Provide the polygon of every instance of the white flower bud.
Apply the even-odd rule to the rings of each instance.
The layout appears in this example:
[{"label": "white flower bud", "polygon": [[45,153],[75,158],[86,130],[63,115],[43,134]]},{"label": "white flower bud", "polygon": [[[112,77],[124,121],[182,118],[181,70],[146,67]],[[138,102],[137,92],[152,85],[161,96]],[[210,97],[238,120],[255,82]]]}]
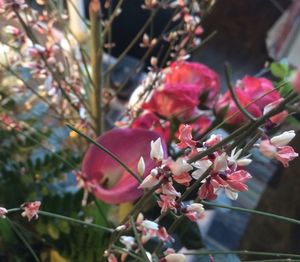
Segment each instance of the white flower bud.
[{"label": "white flower bud", "polygon": [[141,176],[143,176],[145,171],[145,163],[143,157],[141,156],[139,160],[137,168],[138,170],[138,174]]},{"label": "white flower bud", "polygon": [[165,257],[165,261],[170,262],[184,262],[186,261],[186,257],[182,254],[170,254]]},{"label": "white flower bud", "polygon": [[159,138],[155,141],[151,141],[151,148],[150,157],[155,160],[158,160],[159,161],[163,159],[163,154],[164,156],[163,149],[161,142],[161,138]]},{"label": "white flower bud", "polygon": [[275,136],[270,140],[273,145],[277,147],[282,146],[284,146],[288,144],[295,136],[295,132],[294,130],[290,130],[290,131],[283,132],[281,135]]}]

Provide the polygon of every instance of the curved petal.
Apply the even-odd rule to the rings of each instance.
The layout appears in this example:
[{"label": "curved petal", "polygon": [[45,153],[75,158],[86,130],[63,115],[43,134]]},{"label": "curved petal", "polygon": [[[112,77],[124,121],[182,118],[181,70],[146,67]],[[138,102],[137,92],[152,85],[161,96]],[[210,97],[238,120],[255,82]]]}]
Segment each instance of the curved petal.
[{"label": "curved petal", "polygon": [[[141,195],[143,191],[137,188],[139,184],[125,169],[110,156],[94,145],[91,145],[87,151],[84,158],[82,168],[87,180],[93,184],[93,194],[98,198],[107,203],[116,204],[135,200]],[[155,162],[150,157],[150,144],[152,140],[156,140],[159,136],[156,132],[150,131],[144,129],[116,128],[105,133],[96,139],[96,141],[118,157],[123,162],[137,174],[137,165],[141,156],[144,158],[145,164],[145,175],[148,175],[151,169],[155,167]],[[164,150],[166,146],[163,140],[162,142]]]}]

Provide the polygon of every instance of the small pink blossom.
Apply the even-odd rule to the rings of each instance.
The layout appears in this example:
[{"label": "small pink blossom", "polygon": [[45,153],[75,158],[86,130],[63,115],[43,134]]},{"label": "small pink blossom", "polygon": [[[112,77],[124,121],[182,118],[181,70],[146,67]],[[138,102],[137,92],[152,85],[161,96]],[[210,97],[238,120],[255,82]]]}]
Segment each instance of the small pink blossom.
[{"label": "small pink blossom", "polygon": [[210,147],[214,146],[222,141],[222,137],[223,136],[219,135],[212,134],[209,139],[204,142],[204,146],[206,147]]},{"label": "small pink blossom", "polygon": [[192,128],[190,125],[184,124],[186,125],[181,125],[179,128],[179,133],[178,138],[180,141],[181,142],[177,144],[178,148],[188,148],[186,147],[194,148],[197,142],[193,140],[192,135]]},{"label": "small pink blossom", "polygon": [[177,209],[177,205],[175,200],[173,196],[167,195],[160,194],[160,200],[157,202],[158,204],[161,208],[161,213],[164,213],[169,210],[173,210],[176,211]]},{"label": "small pink blossom", "polygon": [[211,178],[208,178],[200,187],[198,193],[199,198],[202,199],[213,200],[217,198],[217,197],[214,186],[210,183]]},{"label": "small pink blossom", "polygon": [[41,203],[40,201],[36,201],[32,202],[27,202],[21,205],[21,208],[24,210],[21,215],[28,218],[28,221],[31,221],[33,218],[38,219],[38,213]]},{"label": "small pink blossom", "polygon": [[298,157],[298,155],[291,146],[287,146],[288,143],[294,138],[295,134],[293,130],[285,132],[284,133],[278,136],[276,136],[269,140],[270,139],[265,139],[260,142],[259,149],[262,154],[267,157],[271,159],[275,158],[279,161],[286,167],[290,164],[287,163],[292,160],[297,157]]},{"label": "small pink blossom", "polygon": [[[286,119],[288,115],[288,111],[286,110],[283,111],[269,118],[270,121],[274,124],[280,124]],[[264,116],[266,114],[277,107],[283,100],[283,98],[280,99],[275,101],[265,106],[263,112]]]},{"label": "small pink blossom", "polygon": [[204,214],[204,209],[202,204],[198,203],[194,203],[189,205],[186,207],[185,217],[186,216],[192,221],[196,222],[200,219],[203,218]]},{"label": "small pink blossom", "polygon": [[6,218],[6,213],[7,215],[8,211],[6,208],[0,207],[0,218]]}]

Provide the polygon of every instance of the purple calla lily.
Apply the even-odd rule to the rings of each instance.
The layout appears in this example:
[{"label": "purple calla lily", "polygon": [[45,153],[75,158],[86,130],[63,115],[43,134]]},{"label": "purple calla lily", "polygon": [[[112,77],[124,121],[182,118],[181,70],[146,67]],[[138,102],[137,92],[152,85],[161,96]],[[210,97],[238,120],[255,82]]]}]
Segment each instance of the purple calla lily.
[{"label": "purple calla lily", "polygon": [[[131,175],[118,163],[110,156],[94,145],[92,145],[88,148],[83,161],[82,170],[88,182],[92,184],[92,192],[95,196],[97,198],[109,204],[117,204],[136,200],[136,199],[142,195],[143,190],[138,188],[139,182]],[[144,129],[116,128],[105,133],[96,139],[97,142],[114,154],[133,171],[138,174],[137,167],[140,157],[142,156],[145,162],[145,168],[144,177],[148,175],[151,169],[155,167],[156,165],[155,161],[150,158],[150,142],[160,137],[158,133]],[[162,142],[164,150],[167,146]]]}]

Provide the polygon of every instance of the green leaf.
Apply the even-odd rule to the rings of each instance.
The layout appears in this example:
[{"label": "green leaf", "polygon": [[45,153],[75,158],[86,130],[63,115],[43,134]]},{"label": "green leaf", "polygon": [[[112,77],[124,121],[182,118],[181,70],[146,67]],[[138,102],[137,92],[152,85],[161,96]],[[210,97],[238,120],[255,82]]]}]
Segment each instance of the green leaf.
[{"label": "green leaf", "polygon": [[271,65],[270,70],[271,68],[271,73],[275,76],[281,79],[282,79],[286,78],[289,74],[289,69],[288,65],[282,62],[272,62]]}]

